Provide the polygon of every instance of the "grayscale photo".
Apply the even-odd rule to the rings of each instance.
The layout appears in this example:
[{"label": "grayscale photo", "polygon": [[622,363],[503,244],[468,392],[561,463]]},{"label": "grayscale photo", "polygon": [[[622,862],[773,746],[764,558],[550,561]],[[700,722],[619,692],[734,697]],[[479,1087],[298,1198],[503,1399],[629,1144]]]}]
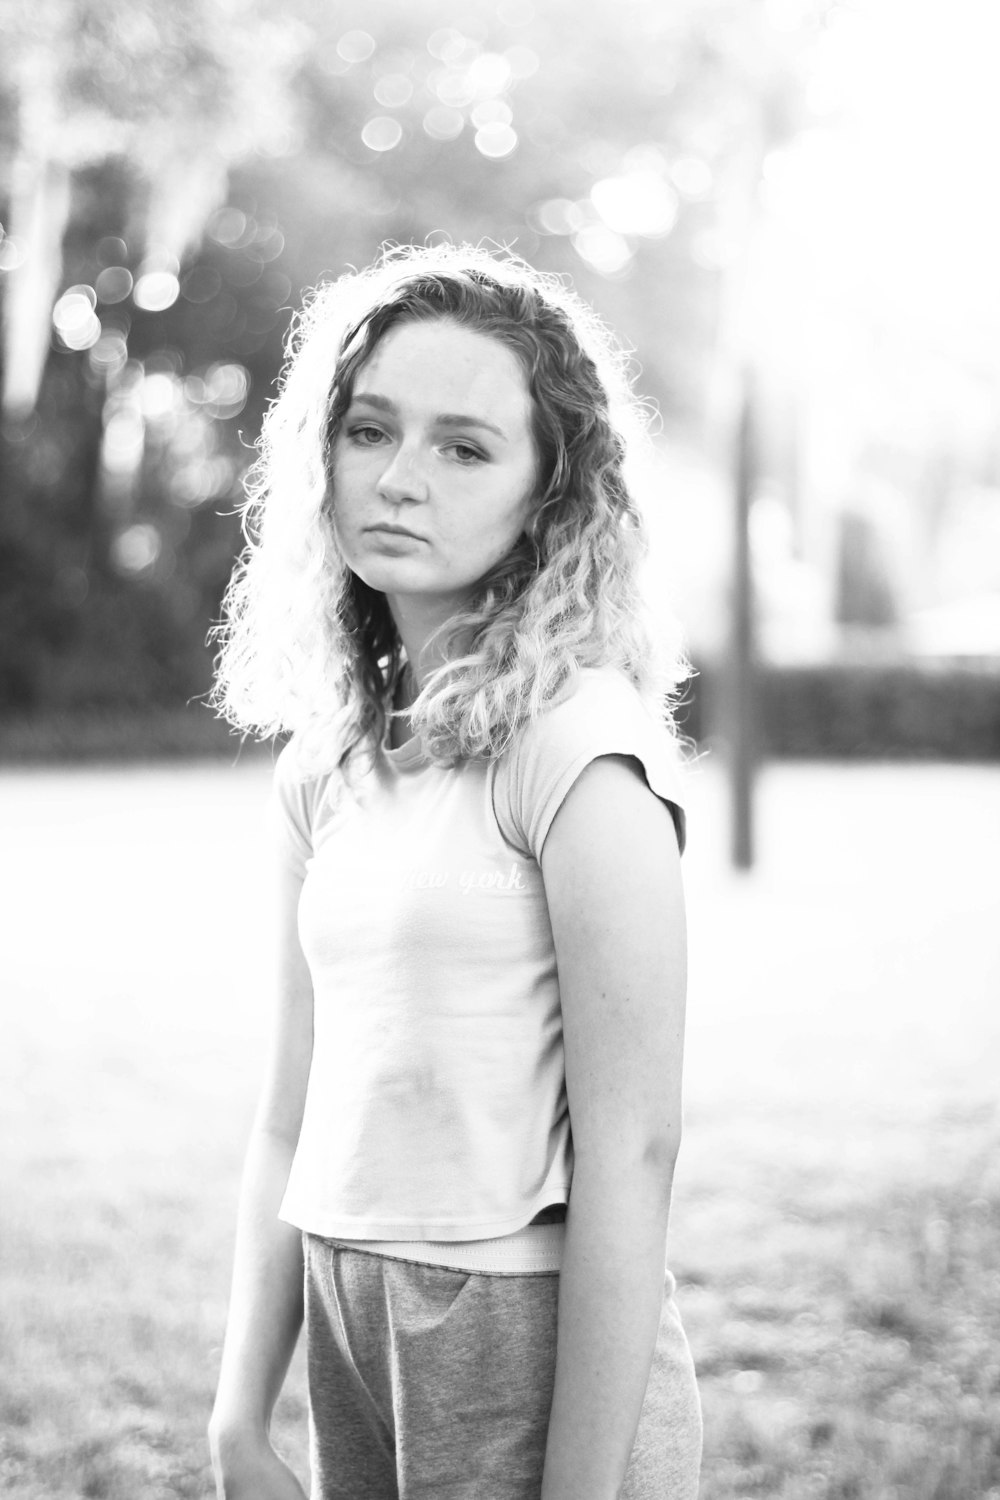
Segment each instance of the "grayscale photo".
[{"label": "grayscale photo", "polygon": [[0,0],[0,1489],[14,1500],[1000,1500],[1000,205],[1000,8],[981,0],[252,0]]}]

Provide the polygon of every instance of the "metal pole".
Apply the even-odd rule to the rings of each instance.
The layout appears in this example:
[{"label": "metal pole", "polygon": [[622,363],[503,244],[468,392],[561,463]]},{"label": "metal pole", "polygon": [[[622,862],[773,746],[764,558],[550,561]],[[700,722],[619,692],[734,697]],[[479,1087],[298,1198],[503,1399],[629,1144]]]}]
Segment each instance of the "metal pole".
[{"label": "metal pole", "polygon": [[757,472],[755,396],[753,373],[748,367],[743,374],[735,469],[734,539],[730,661],[731,860],[736,869],[749,870],[754,862],[754,785],[757,753],[756,736],[757,693],[753,587],[749,529],[749,520]]}]

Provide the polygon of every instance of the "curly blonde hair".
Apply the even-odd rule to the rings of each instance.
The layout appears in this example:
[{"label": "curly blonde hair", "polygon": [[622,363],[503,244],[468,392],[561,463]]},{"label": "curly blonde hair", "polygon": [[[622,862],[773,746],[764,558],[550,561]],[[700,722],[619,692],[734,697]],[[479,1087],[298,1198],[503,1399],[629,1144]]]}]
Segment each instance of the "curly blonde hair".
[{"label": "curly blonde hair", "polygon": [[355,378],[390,327],[440,318],[499,340],[519,357],[532,399],[535,442],[541,459],[539,490],[524,532],[506,557],[483,577],[466,603],[437,633],[446,663],[430,674],[410,711],[429,759],[444,765],[501,754],[520,725],[569,692],[581,667],[617,666],[669,728],[671,700],[688,672],[674,637],[659,630],[641,580],[648,547],[646,527],[626,477],[626,453],[645,437],[644,411],[631,392],[625,356],[590,309],[555,277],[539,273],[518,257],[467,246],[399,247],[385,250],[374,266],[315,289],[290,331],[285,376],[265,418],[242,512],[246,545],[226,593],[213,703],[234,725],[263,737],[293,731],[300,765],[310,775],[339,768],[349,775],[356,756],[373,756],[384,736],[405,654],[385,597],[349,570],[336,543],[329,502],[332,444],[351,400]]}]

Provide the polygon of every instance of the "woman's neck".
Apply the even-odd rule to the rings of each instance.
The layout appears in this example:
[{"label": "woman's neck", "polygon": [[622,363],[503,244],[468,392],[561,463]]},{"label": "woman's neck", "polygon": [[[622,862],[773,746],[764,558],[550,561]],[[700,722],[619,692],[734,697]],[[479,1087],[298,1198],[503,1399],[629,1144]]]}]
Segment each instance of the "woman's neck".
[{"label": "woman's neck", "polygon": [[[404,713],[418,697],[428,677],[448,660],[441,642],[428,641],[451,616],[463,601],[459,598],[415,598],[411,596],[386,596],[406,660],[405,665],[398,675],[393,693],[393,708]],[[404,718],[391,720],[389,744],[392,749],[398,749],[413,736],[409,714]]]},{"label": "woman's neck", "polygon": [[431,640],[439,628],[451,618],[464,601],[461,597],[431,597],[386,595],[389,608],[405,653],[410,672],[410,684],[415,699],[428,677],[448,660],[441,642]]},{"label": "woman's neck", "polygon": [[[408,711],[418,694],[411,667],[406,663],[398,674],[392,698],[392,708],[397,711]],[[407,712],[405,718],[391,718],[389,732],[389,745],[391,749],[399,749],[413,737],[410,717]]]}]

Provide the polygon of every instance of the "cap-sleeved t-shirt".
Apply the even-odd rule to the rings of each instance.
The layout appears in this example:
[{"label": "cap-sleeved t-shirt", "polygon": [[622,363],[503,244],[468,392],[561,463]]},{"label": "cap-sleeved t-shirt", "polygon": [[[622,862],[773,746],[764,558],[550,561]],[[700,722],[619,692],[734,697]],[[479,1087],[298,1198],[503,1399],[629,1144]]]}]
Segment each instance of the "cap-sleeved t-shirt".
[{"label": "cap-sleeved t-shirt", "polygon": [[671,807],[682,848],[684,829],[677,751],[623,673],[605,668],[582,670],[572,694],[523,728],[502,757],[444,768],[427,760],[416,737],[395,751],[382,746],[359,787],[350,793],[337,772],[304,781],[296,777],[293,746],[282,751],[275,772],[275,823],[281,858],[303,878],[298,928],[314,991],[314,1044],[303,1122],[280,1217],[317,1236],[372,1241],[470,1241],[514,1234],[547,1205],[568,1202],[573,1164],[555,953],[540,866],[545,839],[563,800],[586,765],[603,754],[635,756],[652,791]]}]

